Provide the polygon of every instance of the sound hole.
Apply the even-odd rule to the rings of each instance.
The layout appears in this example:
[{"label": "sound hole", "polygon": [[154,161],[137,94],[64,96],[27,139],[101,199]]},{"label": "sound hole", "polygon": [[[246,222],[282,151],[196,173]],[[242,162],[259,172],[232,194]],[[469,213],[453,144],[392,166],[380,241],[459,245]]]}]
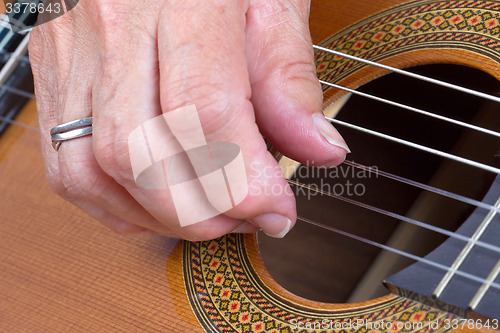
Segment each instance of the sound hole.
[{"label": "sound hole", "polygon": [[[354,302],[371,299],[388,293],[382,283],[383,279],[414,262],[377,248],[298,221],[294,229],[282,240],[274,240],[259,232],[259,245],[265,265],[275,280],[285,288],[295,294],[311,300],[334,303]],[[472,213],[473,206],[344,165],[330,170],[321,170],[300,166],[293,179],[345,197],[453,231]],[[500,146],[498,138],[364,98],[352,96],[337,115],[338,119],[396,137],[497,167],[496,155]],[[352,151],[347,159],[371,167],[475,199],[481,200],[494,179],[494,174],[362,133],[337,125]],[[298,215],[423,257],[447,238],[443,235],[412,226],[394,219],[318,193],[303,190],[291,185],[297,197]],[[497,104],[475,97],[390,73],[365,85],[358,90],[496,131],[500,130],[500,118]],[[455,65],[427,65],[410,69],[415,72],[495,95],[500,91],[499,81],[479,70]]]}]

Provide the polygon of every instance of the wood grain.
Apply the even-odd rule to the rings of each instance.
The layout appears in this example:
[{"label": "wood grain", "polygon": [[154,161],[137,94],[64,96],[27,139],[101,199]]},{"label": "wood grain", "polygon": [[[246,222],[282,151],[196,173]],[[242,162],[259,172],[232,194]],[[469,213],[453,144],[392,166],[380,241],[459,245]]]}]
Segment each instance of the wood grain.
[{"label": "wood grain", "polygon": [[[182,269],[182,250],[180,242],[158,236],[123,237],[114,234],[53,193],[44,178],[38,133],[12,125],[0,141],[0,192],[0,210],[2,217],[0,230],[0,332],[109,332],[113,331],[170,332],[202,332],[189,304],[184,285]],[[355,1],[332,0],[313,2],[311,10],[311,29],[316,44],[349,24],[402,1]],[[499,64],[470,52],[445,50],[440,52],[415,51],[408,54],[395,56],[383,62],[402,67],[418,64],[444,61],[461,63],[482,68],[499,78],[500,72]],[[309,301],[291,294],[275,283],[263,265],[254,236],[250,234],[247,238],[248,252],[252,263],[262,281],[277,294],[293,302],[317,309],[350,309],[387,300],[396,297],[392,295],[384,298],[357,304],[327,304]],[[383,74],[380,70],[364,69],[342,81],[353,88]],[[26,124],[36,125],[35,103],[31,103],[17,120]],[[341,93],[333,91],[328,93],[327,104],[336,99]]]},{"label": "wood grain", "polygon": [[[176,249],[178,241],[157,236],[122,237],[113,233],[72,205],[54,194],[45,180],[40,153],[39,133],[11,125],[0,141],[0,193],[0,213],[0,332],[109,332],[113,331],[170,332],[181,331],[180,327],[189,332],[201,331],[186,300],[180,263],[181,257],[180,248]],[[36,125],[35,103],[31,103],[17,120],[26,124]]]}]

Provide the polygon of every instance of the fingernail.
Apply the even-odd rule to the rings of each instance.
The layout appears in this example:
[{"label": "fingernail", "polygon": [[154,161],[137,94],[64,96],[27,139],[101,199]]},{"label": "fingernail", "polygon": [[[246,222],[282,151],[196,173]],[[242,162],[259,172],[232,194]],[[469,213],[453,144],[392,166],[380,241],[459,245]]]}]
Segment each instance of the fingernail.
[{"label": "fingernail", "polygon": [[323,114],[318,114],[314,113],[312,117],[313,117],[313,122],[319,133],[324,137],[326,141],[335,146],[344,149],[347,153],[351,153],[351,151],[342,137],[332,124],[324,118]]},{"label": "fingernail", "polygon": [[271,214],[264,214],[252,219],[252,222],[262,228],[263,232],[267,235],[274,238],[282,238],[290,231],[291,225],[291,220],[288,218],[282,215],[270,213]]}]

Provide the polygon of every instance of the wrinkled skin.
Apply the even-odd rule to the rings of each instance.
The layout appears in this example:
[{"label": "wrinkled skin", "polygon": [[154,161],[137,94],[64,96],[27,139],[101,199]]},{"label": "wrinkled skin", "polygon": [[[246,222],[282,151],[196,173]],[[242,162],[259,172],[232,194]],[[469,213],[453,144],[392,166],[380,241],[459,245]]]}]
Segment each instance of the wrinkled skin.
[{"label": "wrinkled skin", "polygon": [[[210,239],[232,232],[251,232],[262,229],[270,235],[281,237],[293,226],[296,216],[295,202],[292,191],[283,176],[276,171],[277,163],[267,151],[262,134],[290,158],[316,165],[331,166],[341,163],[346,156],[345,144],[336,129],[321,121],[322,93],[316,76],[308,24],[309,1],[301,0],[81,0],[75,8],[63,16],[34,28],[30,40],[29,51],[33,69],[42,140],[42,148],[47,178],[55,191],[113,230],[125,234],[152,232],[192,240]],[[186,227],[180,226],[169,192],[140,189],[134,182],[127,144],[128,135],[140,124],[161,114],[189,104],[196,104],[207,141],[228,141],[240,146],[246,166],[248,182],[254,190],[237,207],[211,219]],[[49,131],[53,126],[92,115],[94,120],[94,135],[64,142],[58,152],[51,148]],[[273,172],[258,172],[254,170],[273,170]]]}]

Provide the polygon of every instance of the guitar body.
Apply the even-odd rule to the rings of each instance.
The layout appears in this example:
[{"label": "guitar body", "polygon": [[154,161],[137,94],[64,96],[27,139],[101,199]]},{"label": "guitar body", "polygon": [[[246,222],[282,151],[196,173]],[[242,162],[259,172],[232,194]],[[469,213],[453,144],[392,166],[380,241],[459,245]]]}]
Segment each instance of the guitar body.
[{"label": "guitar body", "polygon": [[[0,141],[0,172],[2,176],[0,206],[0,331],[5,332],[60,331],[87,331],[238,332],[397,332],[404,330],[411,332],[486,332],[498,327],[498,320],[488,319],[415,293],[392,294],[369,301],[350,304],[325,304],[304,299],[284,290],[268,273],[261,259],[256,235],[229,235],[216,240],[196,243],[176,241],[157,236],[123,237],[115,235],[54,194],[46,183],[39,151],[39,134],[29,129],[10,126]],[[452,63],[475,67],[500,79],[500,1],[449,1],[421,0],[417,1],[313,0],[311,10],[311,31],[314,43],[391,66],[402,68],[423,64]],[[317,51],[316,56],[318,75],[323,80],[355,88],[388,72]],[[34,103],[30,103],[17,120],[36,127]],[[325,109],[328,114],[330,105],[345,93],[338,90],[325,88]]]}]

